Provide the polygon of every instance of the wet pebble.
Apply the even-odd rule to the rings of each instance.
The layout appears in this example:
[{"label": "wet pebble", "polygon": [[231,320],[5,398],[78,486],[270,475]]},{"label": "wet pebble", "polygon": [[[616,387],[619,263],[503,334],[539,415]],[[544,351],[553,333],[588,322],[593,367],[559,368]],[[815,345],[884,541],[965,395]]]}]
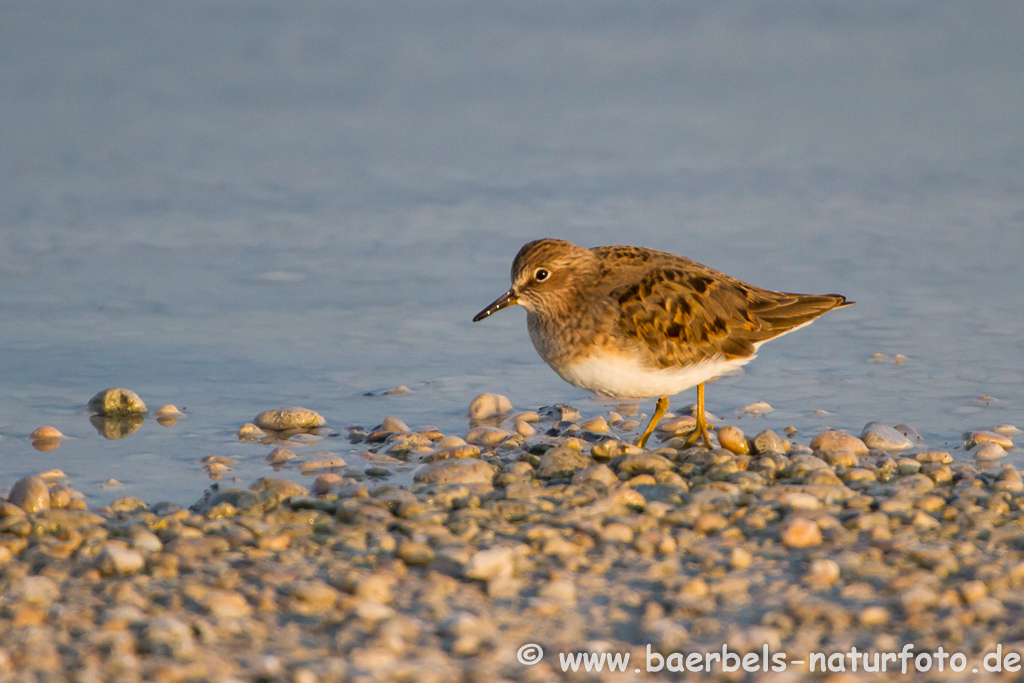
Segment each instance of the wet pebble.
[{"label": "wet pebble", "polygon": [[254,418],[253,423],[262,429],[268,429],[278,431],[293,429],[306,429],[324,426],[326,422],[323,417],[314,411],[300,407],[291,407],[268,410],[260,413]]},{"label": "wet pebble", "polygon": [[974,448],[971,453],[977,460],[996,460],[1004,457],[1009,454],[1001,445],[995,442],[984,442]]},{"label": "wet pebble", "polygon": [[722,427],[717,430],[717,437],[721,446],[736,454],[747,454],[751,451],[749,445],[742,430],[732,425],[728,425]]},{"label": "wet pebble", "polygon": [[868,422],[862,431],[860,438],[868,448],[875,448],[886,451],[902,451],[913,447],[914,443],[906,436],[894,427],[878,422]]},{"label": "wet pebble", "polygon": [[8,496],[8,501],[29,513],[33,513],[50,508],[51,504],[49,491],[44,480],[38,476],[28,476],[15,482]]},{"label": "wet pebble", "polygon": [[34,440],[59,439],[63,437],[63,434],[57,429],[51,426],[44,426],[36,429],[31,433],[29,439]]},{"label": "wet pebble", "polygon": [[588,431],[603,434],[608,433],[610,429],[608,422],[603,416],[595,416],[582,423],[579,428]]},{"label": "wet pebble", "polygon": [[482,420],[488,418],[500,416],[512,411],[512,405],[508,398],[502,395],[494,393],[483,393],[474,398],[471,402],[468,410],[469,418],[476,420]]},{"label": "wet pebble", "polygon": [[486,447],[494,447],[509,439],[513,435],[506,430],[500,428],[480,426],[470,429],[465,438],[467,443]]},{"label": "wet pebble", "polygon": [[761,401],[756,402],[739,409],[738,412],[748,414],[755,417],[772,412],[774,409],[767,402]]},{"label": "wet pebble", "polygon": [[344,467],[348,463],[341,457],[334,454],[321,454],[312,459],[302,462],[299,466],[299,470],[304,474]]},{"label": "wet pebble", "polygon": [[272,450],[265,459],[271,463],[284,463],[289,461],[298,457],[294,452],[289,449],[281,447],[277,447]]},{"label": "wet pebble", "polygon": [[111,416],[131,414],[139,414],[147,412],[145,404],[139,396],[133,391],[121,388],[111,388],[97,393],[88,403],[89,410],[100,415]]},{"label": "wet pebble", "polygon": [[1013,442],[1008,436],[991,431],[976,431],[968,433],[965,439],[968,449],[986,443],[993,443],[1007,450],[1013,448]]},{"label": "wet pebble", "polygon": [[264,438],[268,435],[254,423],[245,423],[238,428],[237,437],[242,440],[259,440]]}]

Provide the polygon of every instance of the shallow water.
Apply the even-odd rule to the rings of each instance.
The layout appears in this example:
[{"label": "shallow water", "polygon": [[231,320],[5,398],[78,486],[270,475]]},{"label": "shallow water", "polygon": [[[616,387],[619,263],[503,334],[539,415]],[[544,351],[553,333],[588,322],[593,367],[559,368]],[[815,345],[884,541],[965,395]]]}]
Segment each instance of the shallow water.
[{"label": "shallow water", "polygon": [[[934,448],[958,449],[962,432],[1008,422],[1024,426],[1024,372],[1021,255],[1024,251],[1024,70],[1017,3],[807,6],[546,5],[485,6],[469,3],[310,6],[228,1],[205,7],[52,4],[8,7],[0,27],[0,416],[0,491],[23,475],[58,466],[95,505],[123,495],[188,504],[210,483],[198,460],[210,454],[238,456],[237,484],[275,474],[263,460],[271,447],[237,442],[235,429],[264,409],[299,404],[319,411],[341,435],[312,448],[341,453],[357,469],[363,465],[344,435],[349,424],[372,426],[387,414],[459,434],[467,428],[466,405],[480,391],[504,392],[518,409],[565,401],[595,415],[610,407],[559,380],[534,354],[519,309],[473,324],[470,317],[507,288],[510,260],[524,241],[549,234],[586,244],[632,243],[680,253],[759,285],[793,291],[843,293],[858,303],[768,346],[742,373],[709,386],[708,409],[732,420],[741,406],[764,399],[776,412],[736,423],[748,432],[796,425],[805,441],[823,424],[858,432],[870,420],[914,425]],[[93,430],[84,407],[91,395],[111,385],[132,388],[153,408],[174,402],[188,415],[169,429],[150,419],[127,440],[107,441]],[[55,452],[37,453],[25,437],[47,423],[71,437]],[[402,384],[414,390],[403,396],[365,396]],[[902,364],[870,360],[874,353],[908,356]]]}]

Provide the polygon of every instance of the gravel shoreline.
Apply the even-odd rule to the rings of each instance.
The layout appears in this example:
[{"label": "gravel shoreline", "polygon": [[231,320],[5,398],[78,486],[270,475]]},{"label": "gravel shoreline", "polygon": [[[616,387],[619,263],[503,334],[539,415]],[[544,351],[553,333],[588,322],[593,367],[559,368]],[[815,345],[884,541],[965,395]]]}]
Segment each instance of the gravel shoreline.
[{"label": "gravel shoreline", "polygon": [[[659,444],[644,451],[625,442],[638,422],[621,411],[585,420],[568,405],[508,416],[502,397],[480,397],[470,409],[478,421],[462,438],[407,426],[389,417],[376,430],[350,430],[351,442],[383,461],[425,462],[410,487],[371,483],[329,463],[309,488],[284,479],[263,478],[247,489],[211,489],[191,509],[125,498],[89,511],[75,492],[43,476],[19,481],[0,507],[0,681],[41,681],[404,681],[693,680],[890,680],[895,675],[853,673],[848,652],[898,653],[910,642],[914,653],[964,653],[967,670],[917,672],[909,680],[1017,680],[1019,672],[984,673],[982,657],[998,648],[1006,665],[1024,646],[1024,480],[1013,465],[999,465],[994,446],[1013,447],[1006,433],[976,432],[965,437],[975,448],[967,463],[920,443],[913,431],[870,423],[860,438],[839,432],[782,438],[770,431],[749,438],[736,428],[719,429],[718,439],[729,448],[690,448],[673,432],[685,429],[691,417],[663,420]],[[670,673],[670,653],[723,652],[743,654],[784,653],[786,671],[750,670]],[[562,672],[559,653],[631,653],[626,672]],[[809,656],[816,651],[844,662],[844,673],[808,674]],[[517,658],[528,643],[542,646],[544,659],[528,667]]]}]

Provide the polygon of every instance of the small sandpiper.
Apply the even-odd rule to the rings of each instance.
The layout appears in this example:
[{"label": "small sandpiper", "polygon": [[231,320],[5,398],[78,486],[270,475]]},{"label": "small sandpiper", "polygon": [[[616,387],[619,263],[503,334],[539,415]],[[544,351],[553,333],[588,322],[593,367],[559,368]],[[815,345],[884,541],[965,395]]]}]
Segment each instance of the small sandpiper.
[{"label": "small sandpiper", "polygon": [[643,448],[669,404],[669,397],[697,385],[696,426],[687,443],[701,439],[711,448],[704,408],[704,384],[751,361],[763,343],[803,327],[828,311],[854,303],[839,294],[808,295],[773,291],[753,286],[684,257],[646,248],[627,246],[582,247],[560,239],[541,239],[524,244],[512,262],[511,288],[472,319],[477,322],[502,309],[517,304],[526,308],[529,335],[538,354],[563,380],[600,395],[619,398],[658,398],[655,411],[637,443]]}]

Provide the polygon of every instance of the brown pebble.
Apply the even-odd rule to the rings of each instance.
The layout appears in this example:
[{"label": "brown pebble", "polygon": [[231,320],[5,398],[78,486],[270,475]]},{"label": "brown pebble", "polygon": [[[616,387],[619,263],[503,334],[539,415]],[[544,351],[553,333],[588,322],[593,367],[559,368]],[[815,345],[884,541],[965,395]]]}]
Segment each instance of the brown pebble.
[{"label": "brown pebble", "polygon": [[728,425],[718,429],[717,434],[718,440],[721,446],[736,454],[745,455],[750,453],[750,448],[742,430],[732,425]]},{"label": "brown pebble", "polygon": [[36,429],[31,433],[29,438],[32,440],[47,439],[59,439],[63,437],[63,434],[57,429],[51,426],[44,426]]},{"label": "brown pebble", "polygon": [[820,529],[814,521],[803,517],[794,517],[784,524],[781,534],[781,539],[784,545],[791,548],[802,548],[819,546],[823,541]]}]

